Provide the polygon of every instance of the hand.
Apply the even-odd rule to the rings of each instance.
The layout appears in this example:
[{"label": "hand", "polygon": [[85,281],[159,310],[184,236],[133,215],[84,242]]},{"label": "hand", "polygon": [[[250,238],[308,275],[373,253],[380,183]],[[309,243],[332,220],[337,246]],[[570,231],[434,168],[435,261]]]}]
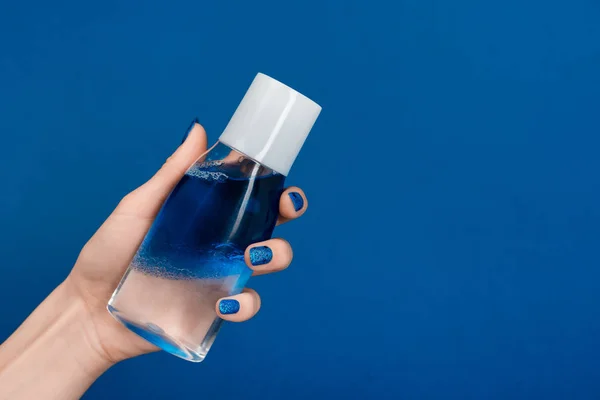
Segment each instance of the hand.
[{"label": "hand", "polygon": [[[99,355],[111,363],[159,349],[134,334],[112,318],[106,309],[107,303],[166,198],[187,170],[207,149],[207,138],[204,130],[199,124],[195,123],[185,141],[149,181],[123,198],[115,210],[83,248],[72,271],[64,283],[66,291],[81,299],[85,307],[89,324],[89,343]],[[272,260],[266,264],[255,267],[249,262],[248,249],[245,256],[247,265],[254,270],[254,276],[284,270],[292,261],[292,250],[289,244],[281,239],[272,239],[265,242],[251,245],[269,246],[273,253]],[[278,224],[297,218],[305,212],[307,205],[306,197],[300,188],[292,187],[284,191],[280,200],[280,215]],[[239,301],[240,309],[235,314],[224,315],[219,312],[219,307],[215,304],[218,316],[226,320],[240,322],[251,318],[260,309],[260,297],[253,289],[246,289],[243,293],[231,297]]]}]

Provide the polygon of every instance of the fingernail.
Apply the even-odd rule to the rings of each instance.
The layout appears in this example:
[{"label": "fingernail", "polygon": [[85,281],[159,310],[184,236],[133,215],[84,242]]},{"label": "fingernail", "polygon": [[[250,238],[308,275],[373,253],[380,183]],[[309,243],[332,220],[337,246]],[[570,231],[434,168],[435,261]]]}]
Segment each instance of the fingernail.
[{"label": "fingernail", "polygon": [[186,131],[181,143],[184,143],[187,138],[189,135],[189,134],[195,125],[195,124],[199,124],[198,118],[195,118],[191,123]]},{"label": "fingernail", "polygon": [[304,204],[304,200],[300,193],[296,192],[289,192],[289,197],[290,197],[296,212],[297,212],[303,208]]},{"label": "fingernail", "polygon": [[240,309],[240,304],[237,300],[233,299],[224,299],[219,302],[219,309],[220,313],[224,315],[233,314],[237,313]]},{"label": "fingernail", "polygon": [[273,252],[269,247],[265,246],[258,246],[256,247],[252,247],[249,251],[249,253],[251,264],[255,266],[259,265],[263,265],[268,263],[272,260]]}]

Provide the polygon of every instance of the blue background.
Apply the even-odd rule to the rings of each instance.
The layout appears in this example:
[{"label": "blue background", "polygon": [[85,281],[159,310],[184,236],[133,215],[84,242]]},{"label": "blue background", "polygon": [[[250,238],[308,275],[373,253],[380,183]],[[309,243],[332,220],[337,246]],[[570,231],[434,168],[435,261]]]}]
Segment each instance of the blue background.
[{"label": "blue background", "polygon": [[324,111],[290,175],[289,183],[303,186],[311,201],[307,216],[276,231],[293,243],[296,259],[287,272],[250,282],[263,295],[263,309],[252,322],[225,326],[207,360],[198,366],[164,354],[147,355],[115,366],[92,387],[86,398],[306,399],[315,398],[591,399],[600,397],[600,136],[600,5],[592,0],[550,1],[401,0],[379,1],[126,2],[111,0],[100,2],[3,2],[0,8],[0,272],[0,340],[5,338],[70,270],[79,250],[123,195],[149,178],[178,144],[191,119],[197,115],[215,141],[255,74],[261,70],[319,101]]}]

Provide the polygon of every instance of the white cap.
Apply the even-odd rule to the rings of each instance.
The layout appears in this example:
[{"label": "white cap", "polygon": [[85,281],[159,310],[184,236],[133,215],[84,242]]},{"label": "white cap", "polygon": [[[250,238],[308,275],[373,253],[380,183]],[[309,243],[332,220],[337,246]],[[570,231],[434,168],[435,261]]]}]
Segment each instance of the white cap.
[{"label": "white cap", "polygon": [[303,95],[269,76],[259,73],[255,78],[221,136],[219,141],[279,173],[287,176],[293,163],[321,110],[320,106]]}]

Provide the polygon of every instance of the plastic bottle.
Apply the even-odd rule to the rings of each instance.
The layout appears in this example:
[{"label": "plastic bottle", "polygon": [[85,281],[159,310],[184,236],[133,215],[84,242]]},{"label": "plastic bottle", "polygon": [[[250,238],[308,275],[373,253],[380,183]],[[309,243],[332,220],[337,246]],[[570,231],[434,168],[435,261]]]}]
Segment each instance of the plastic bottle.
[{"label": "plastic bottle", "polygon": [[135,333],[166,351],[190,361],[199,362],[205,358],[223,321],[216,315],[215,304],[219,298],[240,293],[253,272],[244,262],[244,251],[249,244],[270,239],[278,217],[279,200],[287,174],[322,108],[311,100],[285,85],[263,74],[258,74],[217,143],[194,163],[168,197],[109,302],[108,309],[113,316]]}]

